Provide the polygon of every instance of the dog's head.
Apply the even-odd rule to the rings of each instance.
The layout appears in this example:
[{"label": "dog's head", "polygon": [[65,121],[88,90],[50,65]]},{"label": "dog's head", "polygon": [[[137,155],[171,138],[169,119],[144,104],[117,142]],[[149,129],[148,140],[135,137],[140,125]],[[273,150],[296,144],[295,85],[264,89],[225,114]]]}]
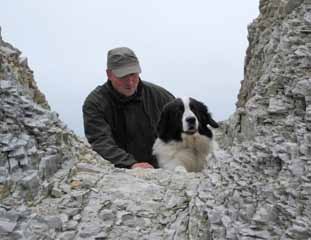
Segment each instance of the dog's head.
[{"label": "dog's head", "polygon": [[191,135],[198,132],[198,133],[206,136],[212,139],[212,131],[208,127],[208,125],[214,128],[218,128],[219,126],[216,121],[212,118],[210,113],[208,112],[208,108],[203,103],[192,98],[177,98],[164,106],[160,118],[157,129],[159,138],[166,142],[173,140],[181,140],[182,133]]}]

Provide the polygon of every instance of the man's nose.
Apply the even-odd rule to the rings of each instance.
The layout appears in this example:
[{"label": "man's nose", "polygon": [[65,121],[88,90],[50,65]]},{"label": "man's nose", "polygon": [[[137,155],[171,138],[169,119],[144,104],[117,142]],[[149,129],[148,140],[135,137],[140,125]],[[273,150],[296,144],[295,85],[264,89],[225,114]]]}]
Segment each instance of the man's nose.
[{"label": "man's nose", "polygon": [[127,83],[131,85],[133,85],[135,82],[135,76],[134,75],[130,75],[127,80]]}]

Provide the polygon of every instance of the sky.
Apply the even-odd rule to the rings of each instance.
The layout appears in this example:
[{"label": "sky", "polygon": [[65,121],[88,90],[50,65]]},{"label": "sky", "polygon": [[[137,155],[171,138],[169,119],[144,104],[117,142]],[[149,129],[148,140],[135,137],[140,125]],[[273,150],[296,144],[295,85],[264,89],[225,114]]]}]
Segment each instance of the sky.
[{"label": "sky", "polygon": [[27,57],[30,68],[34,71],[34,76],[38,86],[45,95],[53,111],[56,111],[67,126],[80,136],[84,136],[82,110],[83,103],[87,95],[97,86],[107,81],[106,74],[107,50],[124,45],[134,50],[139,59],[142,68],[141,79],[163,86],[177,97],[190,96],[205,103],[216,121],[228,119],[234,112],[241,81],[243,77],[244,59],[248,44],[247,37],[247,27],[258,15],[259,0],[212,1],[200,0],[133,0],[129,1],[115,0],[111,1],[95,0],[86,1],[78,0],[29,0],[25,1],[11,0],[1,0],[0,25],[2,29],[2,38],[21,51],[23,56]]}]

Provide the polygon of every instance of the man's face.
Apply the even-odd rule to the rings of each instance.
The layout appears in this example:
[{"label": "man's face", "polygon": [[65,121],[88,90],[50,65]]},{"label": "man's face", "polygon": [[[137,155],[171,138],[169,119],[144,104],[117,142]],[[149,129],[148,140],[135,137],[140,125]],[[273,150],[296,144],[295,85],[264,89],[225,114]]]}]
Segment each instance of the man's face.
[{"label": "man's face", "polygon": [[111,82],[114,89],[121,94],[128,97],[129,96],[133,95],[136,91],[137,87],[139,83],[139,73],[133,73],[120,78],[117,77],[111,70],[107,70],[107,74],[108,78]]}]

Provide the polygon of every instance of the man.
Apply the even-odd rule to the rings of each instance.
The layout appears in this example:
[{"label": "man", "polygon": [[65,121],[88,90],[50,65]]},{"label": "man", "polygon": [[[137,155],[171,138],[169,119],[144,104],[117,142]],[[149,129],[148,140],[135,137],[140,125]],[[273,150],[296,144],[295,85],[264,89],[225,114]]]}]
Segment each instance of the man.
[{"label": "man", "polygon": [[139,76],[141,72],[141,68],[137,57],[131,49],[123,47],[108,50],[107,61],[107,69],[106,71],[108,79],[103,85],[97,87],[89,94],[84,103],[83,108],[83,113],[85,134],[94,151],[98,153],[104,158],[113,163],[116,167],[129,168],[158,168],[156,160],[152,155],[152,146],[156,136],[156,126],[162,109],[165,104],[174,99],[174,96],[166,90],[154,84],[142,81]]}]

